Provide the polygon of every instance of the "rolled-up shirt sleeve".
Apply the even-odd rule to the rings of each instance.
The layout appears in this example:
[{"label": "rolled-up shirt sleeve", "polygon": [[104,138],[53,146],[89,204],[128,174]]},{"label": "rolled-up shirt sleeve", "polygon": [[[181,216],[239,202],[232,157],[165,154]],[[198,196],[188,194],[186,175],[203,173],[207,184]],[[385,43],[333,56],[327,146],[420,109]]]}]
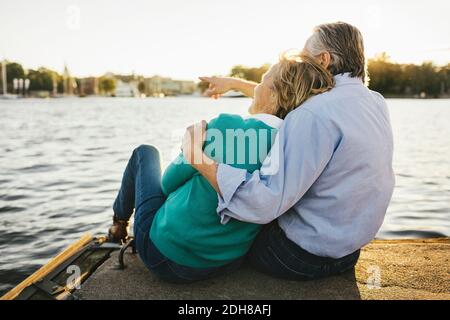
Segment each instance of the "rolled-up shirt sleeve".
[{"label": "rolled-up shirt sleeve", "polygon": [[217,211],[224,225],[231,218],[253,223],[264,224],[271,222],[295,205],[307,191],[320,175],[331,158],[339,137],[331,128],[309,110],[299,109],[288,115],[278,133],[269,155],[264,161],[260,170],[256,170],[251,174],[242,169],[238,169],[226,164],[219,164],[217,172],[217,180],[221,195],[219,193]]}]

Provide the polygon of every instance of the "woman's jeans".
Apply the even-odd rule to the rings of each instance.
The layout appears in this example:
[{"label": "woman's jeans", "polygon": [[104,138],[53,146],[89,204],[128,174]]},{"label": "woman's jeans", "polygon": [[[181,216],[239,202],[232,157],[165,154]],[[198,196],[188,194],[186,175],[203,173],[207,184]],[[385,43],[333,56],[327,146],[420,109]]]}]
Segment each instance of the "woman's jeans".
[{"label": "woman's jeans", "polygon": [[312,254],[304,250],[287,238],[284,232],[279,226],[276,220],[270,224],[265,226],[258,235],[248,255],[248,258],[253,267],[260,271],[271,275],[277,277],[290,280],[311,280],[339,274],[351,269],[355,266],[359,258],[360,250],[341,258],[337,259],[320,257]]},{"label": "woman's jeans", "polygon": [[137,250],[141,259],[148,268],[155,273],[168,282],[185,283],[201,280],[224,274],[229,273],[238,269],[243,259],[239,259],[231,263],[224,266],[211,268],[192,268],[175,263],[163,255],[156,247],[150,239],[150,230],[155,215],[166,199],[161,188],[161,161],[159,151],[153,146],[142,145],[134,150],[123,175],[122,183],[117,197],[113,205],[114,215],[121,220],[129,220],[132,215],[134,209],[135,214],[134,227],[134,233]]}]

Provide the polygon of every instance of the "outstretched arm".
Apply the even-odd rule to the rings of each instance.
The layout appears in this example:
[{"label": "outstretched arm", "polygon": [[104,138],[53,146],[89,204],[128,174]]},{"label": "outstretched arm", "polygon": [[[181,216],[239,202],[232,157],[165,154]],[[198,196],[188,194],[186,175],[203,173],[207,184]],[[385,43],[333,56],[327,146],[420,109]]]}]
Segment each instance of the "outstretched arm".
[{"label": "outstretched arm", "polygon": [[218,98],[223,94],[229,91],[234,90],[239,91],[245,95],[245,96],[253,98],[254,94],[254,89],[257,85],[257,83],[237,78],[227,77],[200,77],[199,79],[208,83],[209,83],[209,87],[204,94],[209,97]]}]

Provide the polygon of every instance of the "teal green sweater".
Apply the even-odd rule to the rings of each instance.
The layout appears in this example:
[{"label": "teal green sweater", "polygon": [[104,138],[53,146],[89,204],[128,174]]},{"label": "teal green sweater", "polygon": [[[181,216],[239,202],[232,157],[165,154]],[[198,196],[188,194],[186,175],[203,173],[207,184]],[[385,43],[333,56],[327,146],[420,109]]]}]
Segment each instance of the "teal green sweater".
[{"label": "teal green sweater", "polygon": [[[217,194],[208,181],[195,170],[191,165],[187,164],[182,155],[177,158],[172,162],[165,171],[162,178],[162,189],[167,198],[164,204],[158,211],[154,219],[150,232],[151,239],[161,253],[176,263],[190,267],[201,268],[214,267],[224,265],[246,254],[261,226],[232,219],[225,225],[221,224],[220,219],[216,212],[218,201]],[[260,168],[261,162],[271,147],[275,137],[276,130],[265,123],[254,118],[244,119],[238,115],[222,114],[208,123],[207,138],[204,147],[205,154],[220,163],[226,163],[236,167],[245,169],[250,173]],[[236,136],[245,132],[249,138],[240,139]]]}]

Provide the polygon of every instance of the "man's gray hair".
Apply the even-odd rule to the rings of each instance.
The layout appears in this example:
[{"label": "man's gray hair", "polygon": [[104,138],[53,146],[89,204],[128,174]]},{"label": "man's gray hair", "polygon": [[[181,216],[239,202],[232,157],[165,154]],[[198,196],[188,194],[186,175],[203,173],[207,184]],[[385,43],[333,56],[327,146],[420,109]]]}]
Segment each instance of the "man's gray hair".
[{"label": "man's gray hair", "polygon": [[311,56],[316,57],[325,52],[329,53],[331,57],[331,61],[328,70],[334,75],[346,73],[350,73],[351,77],[355,77],[366,80],[366,68],[363,38],[361,32],[355,27],[349,24],[342,22],[337,22],[320,25],[314,28],[313,35],[307,41],[305,45],[305,52]]}]

